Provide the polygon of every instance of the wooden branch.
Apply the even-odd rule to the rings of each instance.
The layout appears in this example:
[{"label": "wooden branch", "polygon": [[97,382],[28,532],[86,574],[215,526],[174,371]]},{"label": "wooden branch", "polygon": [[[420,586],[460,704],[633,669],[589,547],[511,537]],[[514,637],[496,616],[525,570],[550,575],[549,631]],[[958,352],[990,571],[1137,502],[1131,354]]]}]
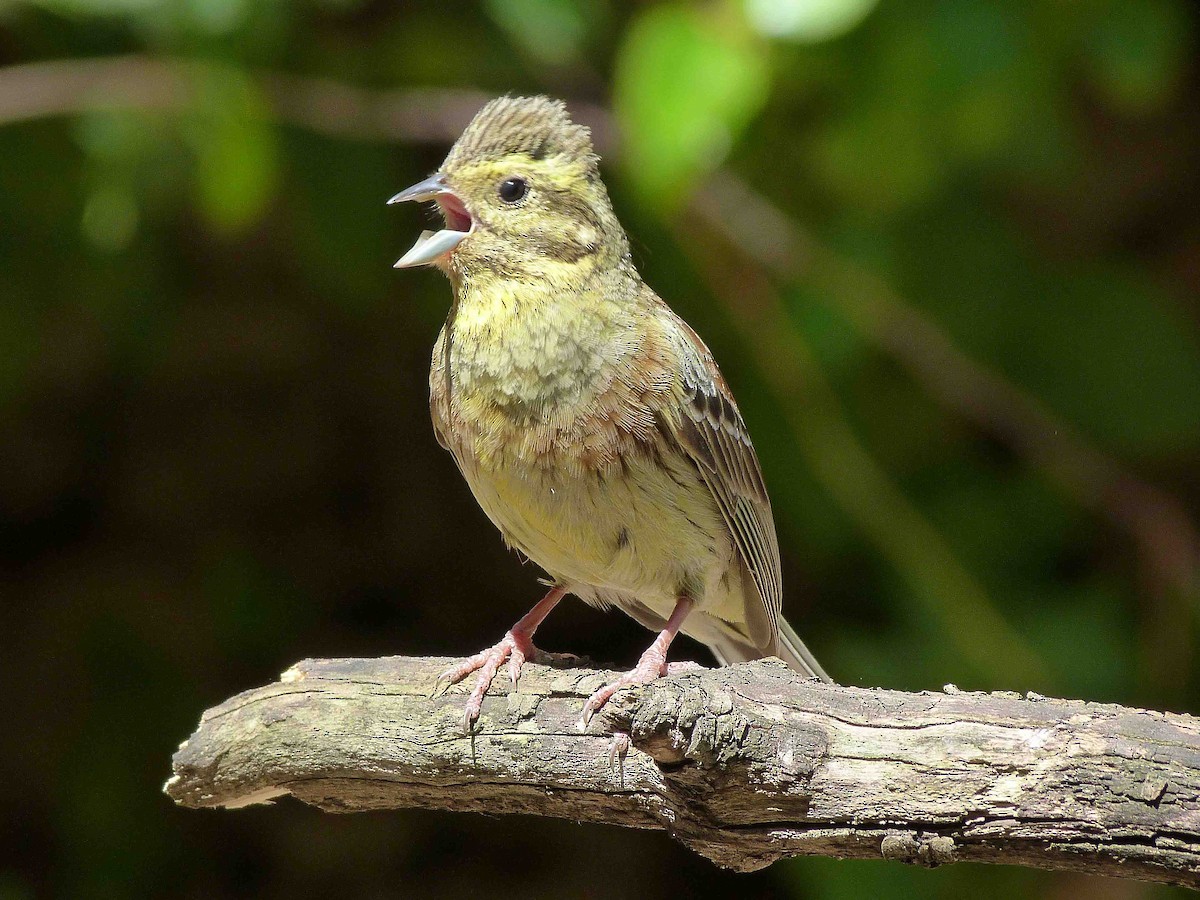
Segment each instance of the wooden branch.
[{"label": "wooden branch", "polygon": [[[800,679],[775,660],[683,673],[617,696],[584,733],[577,725],[584,698],[613,673],[590,669],[528,665],[516,693],[498,678],[473,737],[460,732],[465,684],[433,697],[436,674],[453,662],[443,658],[304,660],[274,684],[238,695],[205,713],[195,734],[178,749],[165,791],[181,806],[237,808],[289,794],[332,813],[408,807],[553,816],[666,831],[719,865],[748,872],[794,854],[893,859],[932,866],[966,860],[1083,871],[1200,887],[1200,720],[1190,716],[1007,693],[908,693],[834,686]],[[613,729],[629,732],[633,747],[621,764],[609,765]]]}]

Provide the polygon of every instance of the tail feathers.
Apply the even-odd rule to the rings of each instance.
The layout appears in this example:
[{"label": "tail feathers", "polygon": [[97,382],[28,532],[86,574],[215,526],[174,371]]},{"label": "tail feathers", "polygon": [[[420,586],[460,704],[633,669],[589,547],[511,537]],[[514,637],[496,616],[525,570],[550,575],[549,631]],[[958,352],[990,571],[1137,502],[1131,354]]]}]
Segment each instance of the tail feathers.
[{"label": "tail feathers", "polygon": [[827,683],[833,683],[833,679],[825,671],[788,623],[781,619],[779,623],[780,628],[779,641],[780,657],[794,669],[804,674],[814,676]]},{"label": "tail feathers", "polygon": [[[794,631],[785,621],[780,621],[779,641],[774,655],[779,655],[794,671],[832,684],[832,680]],[[717,640],[705,639],[721,666],[733,663],[758,659],[770,654],[763,651],[727,632],[719,636]]]}]

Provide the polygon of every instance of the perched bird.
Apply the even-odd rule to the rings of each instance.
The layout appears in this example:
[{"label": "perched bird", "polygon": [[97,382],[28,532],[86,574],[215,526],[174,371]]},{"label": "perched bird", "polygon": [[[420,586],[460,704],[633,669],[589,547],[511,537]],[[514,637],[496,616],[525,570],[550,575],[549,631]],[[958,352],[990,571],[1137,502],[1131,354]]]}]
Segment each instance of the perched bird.
[{"label": "perched bird", "polygon": [[433,264],[450,278],[454,301],[434,350],[430,378],[430,409],[438,440],[453,456],[475,497],[506,541],[548,572],[554,587],[500,641],[442,675],[451,683],[480,672],[465,710],[464,727],[471,729],[494,675],[505,660],[514,686],[524,661],[544,656],[531,643],[535,630],[561,598],[570,593],[598,608],[617,607],[658,635],[633,669],[594,693],[584,705],[583,724],[618,690],[665,675],[667,649],[679,631],[707,645],[722,664],[777,655],[802,674],[830,679],[781,616],[780,556],[771,508],[757,458],[740,412],[709,351],[694,331],[643,282],[633,263],[627,238],[613,211],[587,128],[572,122],[563,103],[543,97],[492,100],[476,115],[433,176],[393,196],[388,203],[435,201],[446,228],[428,232],[395,264],[398,269]]}]

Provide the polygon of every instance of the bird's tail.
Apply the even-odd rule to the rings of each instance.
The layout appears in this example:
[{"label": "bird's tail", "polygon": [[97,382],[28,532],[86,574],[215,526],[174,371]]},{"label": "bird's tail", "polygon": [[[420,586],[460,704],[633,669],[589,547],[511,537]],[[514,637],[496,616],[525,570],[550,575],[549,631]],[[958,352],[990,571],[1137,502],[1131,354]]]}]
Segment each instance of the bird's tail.
[{"label": "bird's tail", "polygon": [[[832,680],[787,622],[781,619],[779,623],[779,639],[774,654],[780,656],[794,671],[832,684]],[[706,636],[705,641],[722,665],[762,658],[766,655],[773,655],[756,648],[747,641],[740,640],[731,633],[722,633],[714,639]]]},{"label": "bird's tail", "polygon": [[833,681],[787,622],[780,618],[779,625],[779,654],[790,667],[804,674],[816,677],[822,681],[829,683]]}]

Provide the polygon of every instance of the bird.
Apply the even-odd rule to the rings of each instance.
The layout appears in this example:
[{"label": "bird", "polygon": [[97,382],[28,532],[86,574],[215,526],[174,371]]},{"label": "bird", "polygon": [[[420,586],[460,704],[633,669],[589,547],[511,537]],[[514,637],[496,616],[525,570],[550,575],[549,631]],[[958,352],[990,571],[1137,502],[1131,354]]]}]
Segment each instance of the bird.
[{"label": "bird", "polygon": [[773,656],[807,677],[831,680],[783,617],[779,543],[761,467],[736,401],[704,341],[641,278],[607,192],[588,128],[573,121],[562,100],[506,96],[488,102],[468,124],[435,174],[390,197],[389,204],[433,201],[445,227],[424,233],[394,267],[436,266],[450,281],[453,302],[434,348],[430,373],[430,413],[438,442],[449,451],[478,503],[508,544],[547,572],[549,592],[496,643],[441,674],[445,686],[479,673],[464,710],[463,728],[472,731],[493,678],[505,661],[514,690],[525,662],[549,658],[533,644],[534,632],[560,600],[570,594],[599,609],[617,608],[657,635],[634,667],[592,693],[582,709],[581,727],[618,691],[668,674],[667,650],[680,631],[706,645],[721,665]]}]

